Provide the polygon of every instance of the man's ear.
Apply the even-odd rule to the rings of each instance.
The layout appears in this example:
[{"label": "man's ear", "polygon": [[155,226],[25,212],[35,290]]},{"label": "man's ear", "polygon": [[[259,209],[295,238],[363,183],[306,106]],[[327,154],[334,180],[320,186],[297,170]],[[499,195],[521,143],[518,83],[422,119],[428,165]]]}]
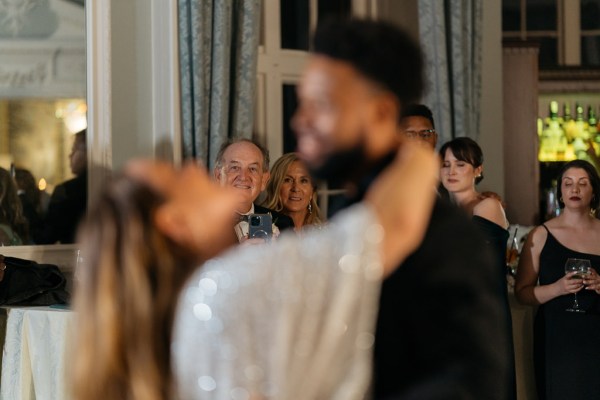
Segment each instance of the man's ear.
[{"label": "man's ear", "polygon": [[178,209],[169,205],[163,205],[156,210],[154,217],[154,221],[159,230],[166,236],[180,245],[185,245],[189,238],[189,230],[187,224],[187,220]]},{"label": "man's ear", "polygon": [[213,170],[213,175],[214,179],[216,182],[220,182],[221,175],[222,173],[222,169],[216,166],[215,166]]},{"label": "man's ear", "polygon": [[263,177],[261,187],[261,192],[265,190],[270,178],[270,173],[271,172],[267,171],[263,173]]}]

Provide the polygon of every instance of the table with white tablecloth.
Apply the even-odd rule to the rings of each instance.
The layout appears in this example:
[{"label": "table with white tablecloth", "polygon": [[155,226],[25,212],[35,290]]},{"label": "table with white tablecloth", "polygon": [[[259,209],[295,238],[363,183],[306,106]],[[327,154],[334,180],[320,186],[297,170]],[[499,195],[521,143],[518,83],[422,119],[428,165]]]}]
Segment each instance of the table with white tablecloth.
[{"label": "table with white tablecloth", "polygon": [[31,399],[54,400],[64,400],[69,398],[68,393],[69,389],[66,379],[69,345],[72,333],[73,312],[65,309],[49,307],[0,307],[0,341],[4,335],[1,367],[0,394],[0,400],[27,400]]}]

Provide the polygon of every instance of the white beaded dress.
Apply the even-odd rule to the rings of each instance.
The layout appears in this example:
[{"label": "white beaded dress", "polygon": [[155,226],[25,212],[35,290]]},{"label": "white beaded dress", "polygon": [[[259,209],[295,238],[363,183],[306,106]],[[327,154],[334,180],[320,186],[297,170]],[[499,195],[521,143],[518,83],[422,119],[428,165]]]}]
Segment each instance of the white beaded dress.
[{"label": "white beaded dress", "polygon": [[219,258],[204,264],[191,278],[182,293],[175,322],[173,348],[173,366],[180,399],[248,399],[304,399],[350,400],[367,398],[372,368],[372,352],[382,271],[379,256],[382,231],[372,211],[366,205],[356,205],[339,214],[326,228],[312,231],[300,239],[292,233],[282,235],[273,243],[262,246],[238,247]]}]

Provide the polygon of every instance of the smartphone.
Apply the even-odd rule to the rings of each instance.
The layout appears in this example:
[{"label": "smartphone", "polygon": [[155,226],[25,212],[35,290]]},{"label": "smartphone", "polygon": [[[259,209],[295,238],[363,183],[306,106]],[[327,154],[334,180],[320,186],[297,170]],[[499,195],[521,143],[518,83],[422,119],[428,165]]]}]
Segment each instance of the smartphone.
[{"label": "smartphone", "polygon": [[250,238],[259,238],[263,239],[268,240],[272,237],[272,218],[270,214],[250,214],[248,218],[249,227],[248,236]]}]

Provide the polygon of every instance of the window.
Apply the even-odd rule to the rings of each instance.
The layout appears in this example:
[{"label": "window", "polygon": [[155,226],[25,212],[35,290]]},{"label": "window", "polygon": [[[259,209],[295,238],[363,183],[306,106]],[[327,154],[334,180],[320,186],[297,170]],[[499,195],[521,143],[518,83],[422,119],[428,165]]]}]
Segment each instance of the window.
[{"label": "window", "polygon": [[502,0],[502,15],[503,37],[507,39],[516,39],[536,41],[540,43],[540,54],[539,58],[540,68],[544,69],[566,65],[573,66],[596,67],[600,66],[600,0]]},{"label": "window", "polygon": [[[295,138],[290,126],[290,121],[297,106],[296,93],[296,86],[307,60],[311,33],[318,24],[330,17],[342,17],[351,15],[370,16],[374,15],[374,7],[369,0],[265,0],[262,5],[263,9],[257,73],[257,93],[255,127],[256,138],[266,145],[270,152],[273,161],[286,152],[294,151],[295,145]],[[340,192],[321,188],[320,193],[320,204],[326,213],[329,197]]]},{"label": "window", "polygon": [[600,67],[600,0],[581,0],[581,25],[581,64],[585,66]]}]

